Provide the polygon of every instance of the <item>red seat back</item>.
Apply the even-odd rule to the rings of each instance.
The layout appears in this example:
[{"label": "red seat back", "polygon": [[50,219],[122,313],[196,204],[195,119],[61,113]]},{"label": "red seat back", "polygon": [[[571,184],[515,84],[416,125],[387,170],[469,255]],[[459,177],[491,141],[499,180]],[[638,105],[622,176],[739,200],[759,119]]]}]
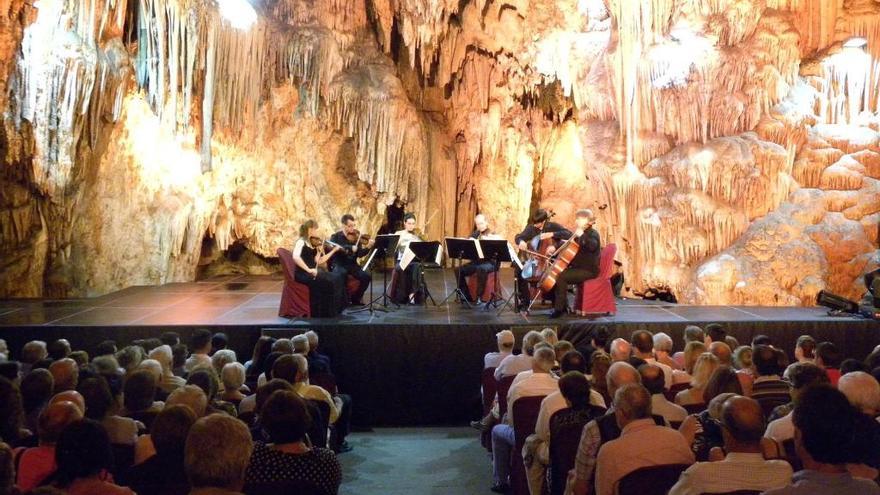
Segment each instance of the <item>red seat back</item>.
[{"label": "red seat back", "polygon": [[546,396],[519,397],[512,405],[512,419],[515,442],[511,457],[511,485],[514,495],[529,495],[528,481],[526,475],[522,453],[522,449],[527,437],[535,432],[537,419],[540,411],[541,403]]},{"label": "red seat back", "polygon": [[550,495],[564,495],[567,474],[574,466],[578,447],[584,427],[589,420],[575,423],[570,423],[559,426],[556,421],[560,413],[569,409],[567,408],[556,412],[550,419],[550,441],[549,446],[550,468]]},{"label": "red seat back", "polygon": [[634,471],[626,475],[619,481],[617,493],[620,495],[666,495],[678,480],[682,472],[690,466],[686,464],[673,464],[671,465],[665,465],[645,467]]},{"label": "red seat back", "polygon": [[674,401],[677,394],[682,391],[690,388],[690,384],[687,382],[680,383],[674,384],[667,390],[663,392],[668,401]]},{"label": "red seat back", "polygon": [[499,409],[499,417],[503,418],[504,414],[507,412],[508,402],[507,398],[509,390],[516,375],[509,375],[501,378],[497,383],[497,393]]}]

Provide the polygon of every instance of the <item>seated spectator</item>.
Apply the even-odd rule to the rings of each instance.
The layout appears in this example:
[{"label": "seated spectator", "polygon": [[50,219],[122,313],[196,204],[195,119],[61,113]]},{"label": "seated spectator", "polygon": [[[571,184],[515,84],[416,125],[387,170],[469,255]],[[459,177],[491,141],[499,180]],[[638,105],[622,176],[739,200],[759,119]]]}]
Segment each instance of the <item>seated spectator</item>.
[{"label": "seated spectator", "polygon": [[628,362],[632,354],[632,347],[629,342],[622,338],[617,338],[612,341],[610,347],[610,355],[612,359],[612,362],[617,362],[621,361]]},{"label": "seated spectator", "polygon": [[117,361],[115,355],[102,355],[94,358],[91,363],[97,373],[98,373],[109,379],[111,375],[115,377],[121,377],[122,370]]},{"label": "seated spectator", "polygon": [[226,364],[223,368],[221,373],[221,377],[223,385],[223,392],[220,399],[233,405],[237,408],[245,396],[241,390],[244,385],[245,377],[245,367],[240,363],[235,362]]},{"label": "seated spectator", "polygon": [[626,475],[641,468],[655,466],[674,464],[693,464],[694,456],[683,436],[678,432],[667,427],[656,425],[651,412],[651,398],[649,393],[641,384],[626,384],[615,392],[614,407],[617,424],[621,431],[620,436],[603,444],[599,450],[596,465],[596,495],[615,495],[617,483]]},{"label": "seated spectator", "polygon": [[781,443],[794,437],[794,427],[791,412],[800,394],[809,386],[824,384],[828,384],[829,380],[825,371],[814,364],[809,362],[799,362],[789,366],[789,378],[791,385],[790,396],[792,401],[787,404],[774,409],[764,436]]},{"label": "seated spectator", "polygon": [[22,492],[28,492],[43,483],[56,469],[56,443],[67,426],[82,419],[83,415],[79,407],[70,401],[59,401],[49,404],[40,416],[38,431],[39,443],[37,447],[28,448],[16,453],[17,459],[17,485]]},{"label": "seated spectator", "polygon": [[259,338],[255,344],[252,356],[250,360],[244,363],[246,370],[247,383],[255,384],[257,379],[265,370],[264,364],[266,357],[270,354],[272,345],[276,340],[272,337],[263,335]]},{"label": "seated spectator", "polygon": [[843,358],[842,354],[836,345],[831,342],[823,342],[817,345],[815,352],[816,358],[815,363],[826,371],[832,386],[836,386],[841,374],[839,368]]},{"label": "seated spectator", "polygon": [[160,335],[159,341],[164,345],[168,345],[171,349],[175,346],[180,344],[180,337],[178,333],[174,332],[165,332]]},{"label": "seated spectator", "polygon": [[274,362],[272,376],[286,381],[292,385],[295,392],[304,399],[319,401],[328,404],[330,412],[329,422],[332,424],[336,423],[339,417],[339,411],[337,405],[333,399],[329,392],[318,386],[308,384],[308,363],[304,356],[300,355],[284,355]]},{"label": "seated spectator", "polygon": [[0,441],[14,445],[30,436],[31,432],[24,428],[24,411],[22,397],[20,391],[10,380],[0,377]]},{"label": "seated spectator", "polygon": [[234,351],[227,349],[220,349],[213,353],[211,357],[212,366],[215,372],[216,376],[220,376],[223,368],[226,364],[237,362],[237,357]]},{"label": "seated spectator", "polygon": [[686,344],[683,354],[684,368],[683,370],[673,370],[673,384],[680,384],[685,383],[690,384],[694,371],[694,367],[698,359],[703,353],[707,352],[707,347],[701,342],[693,341]]},{"label": "seated spectator", "polygon": [[839,368],[841,376],[845,375],[849,373],[858,372],[863,372],[867,373],[869,371],[863,362],[853,358],[849,358],[842,361]]},{"label": "seated spectator", "polygon": [[174,375],[173,370],[173,352],[171,347],[165,343],[153,349],[149,354],[149,358],[154,360],[160,364],[161,368],[161,376],[157,384],[158,388],[167,395],[183,385],[187,382],[182,378]]},{"label": "seated spectator", "polygon": [[164,407],[164,403],[155,401],[156,391],[156,378],[152,372],[144,370],[139,370],[130,374],[123,385],[124,389],[123,411],[121,415],[141,422],[148,428],[150,428],[153,420],[160,410]]},{"label": "seated spectator", "polygon": [[753,348],[753,360],[756,377],[752,386],[752,397],[760,403],[768,411],[779,405],[790,403],[790,384],[779,377],[782,370],[779,365],[778,357],[776,352],[771,346],[759,345]]},{"label": "seated spectator", "polygon": [[797,338],[794,354],[797,362],[806,362],[813,363],[815,360],[816,341],[810,335],[802,335]]},{"label": "seated spectator", "polygon": [[219,382],[212,367],[198,368],[191,372],[187,381],[187,385],[196,385],[204,391],[208,402],[206,415],[218,412],[224,413],[237,418],[237,409],[234,404],[218,399],[219,387]]},{"label": "seated spectator", "polygon": [[771,347],[773,347],[772,341],[768,335],[758,334],[753,337],[751,342],[751,346],[754,347],[760,345],[765,345]]},{"label": "seated spectator", "polygon": [[262,427],[259,420],[262,408],[265,403],[272,394],[278,390],[293,391],[293,386],[285,380],[277,379],[272,379],[263,386],[258,388],[255,394],[255,402],[253,412],[255,416],[255,420],[252,425],[251,430],[252,436],[255,441],[263,441],[266,443],[271,442]]},{"label": "seated spectator", "polygon": [[69,353],[68,357],[76,363],[78,367],[82,367],[87,365],[90,361],[89,356],[87,352],[83,350],[77,350]]},{"label": "seated spectator", "polygon": [[245,475],[253,449],[253,443],[248,428],[240,421],[225,414],[212,414],[196,421],[190,429],[185,445],[184,463],[187,476],[191,486],[191,494],[206,494],[235,493],[240,492],[244,485]]},{"label": "seated spectator", "polygon": [[43,360],[48,357],[47,345],[44,341],[34,340],[28,342],[23,346],[20,358],[19,360],[21,364],[21,372],[25,374],[31,371],[34,364]]},{"label": "seated spectator", "polygon": [[185,344],[178,344],[172,347],[172,371],[174,375],[182,378],[186,376],[187,372],[185,368],[187,358],[189,351]]},{"label": "seated spectator", "polygon": [[713,354],[705,352],[697,358],[693,368],[693,372],[689,388],[678,393],[675,398],[675,403],[682,406],[704,404],[708,401],[704,396],[704,391],[709,379],[714,371],[719,367],[719,361]]},{"label": "seated spectator", "polygon": [[144,425],[130,418],[118,416],[114,414],[116,406],[114,399],[106,380],[102,376],[85,379],[79,386],[79,391],[83,396],[86,406],[85,417],[98,422],[104,427],[112,444],[134,446],[140,431],[145,429]]},{"label": "seated spectator", "polygon": [[556,345],[559,340],[556,332],[553,328],[547,327],[542,329],[540,333],[543,341],[547,343],[552,347]]},{"label": "seated spectator", "polygon": [[[859,473],[859,477],[876,478],[878,474],[876,470],[880,467],[880,424],[875,419],[878,415],[880,404],[880,385],[874,377],[864,372],[859,371],[843,375],[838,382],[838,390],[846,396],[850,403],[856,410],[856,422],[858,434],[853,450],[856,456],[850,463],[854,465],[864,465],[863,469],[856,470],[851,465],[850,472],[854,474]],[[866,469],[875,470],[866,476],[860,475]]]},{"label": "seated spectator", "polygon": [[[202,389],[194,385],[186,385],[177,389],[170,394],[165,404],[166,409],[173,406],[184,406],[190,409],[197,418],[203,417],[206,413],[208,403],[207,398]],[[145,461],[157,453],[150,434],[139,436],[135,449],[135,453],[134,464],[137,465]]]},{"label": "seated spectator", "polygon": [[551,371],[555,364],[555,354],[551,348],[543,347],[535,350],[532,373],[522,380],[511,387],[508,393],[508,411],[502,419],[502,423],[494,426],[492,430],[493,464],[493,491],[500,492],[507,490],[509,486],[510,452],[514,445],[514,436],[512,416],[512,408],[517,399],[524,397],[531,397],[546,396],[559,390],[556,377],[552,375]]},{"label": "seated spectator", "polygon": [[[52,395],[54,384],[54,380],[50,372],[44,369],[32,370],[21,379],[20,390],[22,401],[24,417],[24,422],[23,426],[31,432],[36,432],[39,415],[46,406]],[[5,436],[0,432],[0,438]]]},{"label": "seated spectator", "polygon": [[329,357],[318,350],[319,344],[319,335],[311,329],[304,334],[308,340],[309,350],[307,357],[310,370],[320,371],[332,374],[331,361]]},{"label": "seated spectator", "polygon": [[335,454],[329,449],[313,447],[306,442],[306,431],[311,420],[304,401],[295,392],[282,390],[273,393],[261,408],[260,423],[268,434],[271,443],[256,442],[246,474],[247,485],[267,485],[288,481],[302,481],[309,482],[320,488],[327,494],[337,494],[341,480],[341,468]]},{"label": "seated spectator", "polygon": [[570,342],[565,340],[561,340],[554,345],[554,350],[556,357],[557,362],[561,362],[562,359],[567,353],[575,350],[573,344]]},{"label": "seated spectator", "polygon": [[734,361],[734,365],[738,371],[753,375],[753,371],[752,348],[748,346],[740,346],[735,349],[733,357]]},{"label": "seated spectator", "polygon": [[721,412],[721,429],[724,443],[723,458],[714,462],[698,462],[686,470],[672,489],[669,495],[699,495],[705,493],[727,493],[742,490],[764,491],[770,489],[782,487],[788,484],[792,475],[792,468],[787,462],[780,460],[765,460],[761,442],[765,424],[760,404],[752,399],[736,395],[724,400]]},{"label": "seated spectator", "polygon": [[7,379],[11,381],[16,385],[19,383],[20,375],[20,364],[16,361],[7,361],[0,359],[0,376]]},{"label": "seated spectator", "polygon": [[[698,342],[705,345],[705,335],[703,331],[699,326],[693,325],[687,325],[684,330],[684,339],[685,349],[690,342]],[[683,350],[682,352],[676,352],[671,358],[678,364],[673,368],[681,370],[685,368],[685,354]]]},{"label": "seated spectator", "polygon": [[498,351],[489,352],[484,357],[484,368],[497,368],[500,364],[502,360],[508,356],[512,355],[515,340],[513,332],[509,330],[502,330],[496,334],[496,336]]},{"label": "seated spectator", "polygon": [[106,340],[101,342],[96,346],[94,354],[95,358],[103,356],[113,356],[117,351],[117,343],[113,340]]},{"label": "seated spectator", "polygon": [[721,366],[733,366],[732,352],[729,346],[724,342],[712,342],[708,348],[708,352],[712,354],[718,359]]},{"label": "seated spectator", "polygon": [[57,393],[69,390],[75,390],[78,381],[79,369],[75,361],[69,358],[63,358],[53,362],[49,367],[49,371],[52,375],[54,380],[54,388],[52,392]]},{"label": "seated spectator", "polygon": [[184,368],[187,373],[191,372],[196,368],[202,366],[211,366],[211,360],[209,354],[211,350],[211,332],[204,329],[197,329],[191,337],[189,348],[191,352],[190,356],[186,361]]},{"label": "seated spectator", "polygon": [[641,382],[651,395],[651,405],[652,413],[661,416],[669,423],[681,423],[688,415],[687,411],[682,407],[667,400],[664,394],[664,374],[662,370],[654,364],[648,363],[639,367],[639,372],[641,376]]},{"label": "seated spectator", "polygon": [[[550,431],[550,421],[554,414],[561,410],[572,406],[564,396],[561,389],[547,395],[542,402],[536,425],[536,433],[541,440],[545,442],[549,441]],[[571,351],[561,358],[561,369],[563,376],[572,372],[577,372],[582,379],[587,380],[585,373],[586,362],[583,356],[577,351]],[[590,389],[589,381],[587,381],[587,402],[604,412],[606,408],[604,400],[600,394]]]},{"label": "seated spectator", "polygon": [[293,353],[302,355],[307,356],[310,350],[309,347],[308,337],[303,334],[297,335],[292,338],[291,341],[293,348]]},{"label": "seated spectator", "polygon": [[576,346],[576,348],[581,354],[587,358],[587,369],[591,368],[592,364],[590,360],[594,352],[599,351],[607,352],[607,347],[613,335],[611,330],[606,325],[600,325],[591,330],[589,343],[580,346]]},{"label": "seated spectator", "polygon": [[631,335],[633,349],[632,350],[633,355],[643,360],[647,363],[656,365],[664,372],[664,385],[665,389],[670,388],[672,384],[673,368],[656,360],[654,356],[654,342],[652,334],[645,330],[638,330]]},{"label": "seated spectator", "polygon": [[607,385],[607,381],[606,377],[609,369],[612,363],[610,355],[601,350],[596,350],[590,358],[590,365],[588,378],[591,385],[591,390],[600,394],[603,399],[603,403],[607,405],[611,403],[611,397]]},{"label": "seated spectator", "polygon": [[657,361],[670,367],[670,369],[679,369],[680,367],[678,363],[672,358],[673,348],[673,340],[668,334],[661,332],[653,335],[653,345],[655,357]]},{"label": "seated spectator", "polygon": [[134,345],[129,345],[118,351],[116,355],[117,362],[126,375],[134,371],[142,360],[146,358],[146,355],[142,347]]},{"label": "seated spectator", "polygon": [[51,476],[53,486],[64,489],[68,495],[134,495],[134,492],[126,488],[113,484],[107,472],[112,466],[113,456],[109,439],[105,430],[100,424],[88,419],[83,419],[67,426],[61,434],[56,445],[55,454],[57,469]]},{"label": "seated spectator", "polygon": [[734,337],[730,335],[727,335],[724,340],[730,349],[735,349],[739,347],[739,341]]},{"label": "seated spectator", "polygon": [[156,453],[143,462],[131,468],[119,482],[131,488],[139,495],[186,495],[190,489],[184,468],[184,448],[188,432],[197,419],[191,408],[181,405],[172,405],[163,409],[155,419],[150,436]]},{"label": "seated spectator", "polygon": [[524,335],[522,343],[522,353],[518,355],[510,355],[505,357],[498,365],[495,372],[495,376],[496,380],[500,380],[506,376],[514,376],[523,371],[532,369],[532,357],[535,345],[543,341],[540,333],[534,331],[530,331]]},{"label": "seated spectator", "polygon": [[705,329],[706,336],[705,345],[709,345],[713,342],[726,342],[727,333],[724,329],[722,325],[717,323],[713,323],[706,325],[706,331]]},{"label": "seated spectator", "polygon": [[78,392],[74,390],[70,390],[53,395],[48,405],[59,402],[68,401],[74,404],[84,416],[85,410],[85,402],[83,396]]},{"label": "seated spectator", "polygon": [[143,359],[136,369],[138,371],[144,370],[149,372],[152,374],[157,385],[157,397],[161,391],[158,386],[158,385],[162,378],[163,373],[161,364],[157,361],[153,359]]},{"label": "seated spectator", "polygon": [[212,335],[211,340],[211,350],[210,355],[212,356],[221,350],[226,350],[228,345],[228,338],[226,334],[221,332],[217,332]]},{"label": "seated spectator", "polygon": [[722,404],[729,398],[737,394],[728,392],[719,394],[710,399],[706,409],[697,414],[689,415],[679,428],[679,432],[683,435],[694,453],[697,461],[703,462],[709,460],[709,455],[713,448],[724,446],[719,420],[721,416]]},{"label": "seated spectator", "polygon": [[58,339],[49,343],[47,347],[48,357],[54,361],[57,361],[68,357],[72,351],[70,343],[65,339]]},{"label": "seated spectator", "polygon": [[846,464],[852,460],[853,443],[856,437],[855,422],[855,412],[844,395],[830,386],[818,385],[806,389],[799,396],[793,412],[795,450],[805,469],[793,475],[791,484],[785,487],[767,491],[765,495],[827,494],[842,495],[880,495],[880,487],[872,480],[858,479],[849,474]]}]

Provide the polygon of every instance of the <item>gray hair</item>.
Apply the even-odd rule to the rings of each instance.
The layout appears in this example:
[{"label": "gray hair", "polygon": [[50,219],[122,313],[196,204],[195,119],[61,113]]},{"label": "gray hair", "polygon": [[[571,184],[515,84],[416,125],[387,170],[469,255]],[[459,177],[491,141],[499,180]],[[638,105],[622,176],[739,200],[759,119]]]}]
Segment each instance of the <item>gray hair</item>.
[{"label": "gray hair", "polygon": [[182,405],[190,408],[197,417],[204,416],[207,406],[207,397],[205,393],[199,386],[191,385],[185,385],[174,390],[169,395],[165,402],[165,408],[175,405]]},{"label": "gray hair", "polygon": [[293,346],[291,340],[286,338],[280,338],[273,343],[271,347],[271,352],[279,352],[283,354],[289,354],[293,353]]},{"label": "gray hair", "polygon": [[559,341],[558,336],[556,332],[553,328],[548,327],[541,330],[540,334],[543,340],[552,346],[554,346]]},{"label": "gray hair", "polygon": [[99,356],[92,359],[91,363],[100,374],[115,374],[119,372],[119,365],[116,359],[113,355],[102,355],[104,356]]},{"label": "gray hair", "polygon": [[145,359],[139,363],[136,369],[139,370],[147,370],[153,374],[157,382],[161,380],[163,375],[163,369],[162,364],[158,361],[154,359]]},{"label": "gray hair", "polygon": [[225,365],[237,361],[236,353],[232,350],[228,349],[222,349],[217,351],[212,355],[211,359],[212,365],[218,374],[221,372]]},{"label": "gray hair", "polygon": [[862,371],[854,371],[846,374],[840,377],[837,387],[847,398],[851,404],[862,412],[868,414],[874,414],[880,407],[880,383],[871,375]]},{"label": "gray hair", "polygon": [[698,326],[694,325],[687,325],[684,330],[684,339],[686,344],[691,341],[696,341],[703,342],[705,338],[705,334],[702,328]]},{"label": "gray hair", "polygon": [[617,338],[612,341],[610,348],[610,353],[613,360],[617,361],[621,361],[627,359],[630,355],[632,351],[632,347],[630,343],[626,340],[622,338]]},{"label": "gray hair", "polygon": [[319,344],[319,337],[317,333],[313,330],[309,330],[304,334],[307,338],[309,345],[310,350],[313,350],[317,348]]},{"label": "gray hair", "polygon": [[163,371],[168,371],[172,369],[173,365],[173,353],[171,348],[168,344],[163,344],[153,349],[149,354],[149,358],[159,362],[163,369]]},{"label": "gray hair", "polygon": [[299,354],[309,354],[310,348],[308,337],[305,335],[297,335],[292,338],[293,352]]},{"label": "gray hair", "polygon": [[221,375],[224,388],[225,391],[237,390],[241,388],[245,381],[245,368],[241,363],[235,362],[228,363],[222,368]]},{"label": "gray hair", "polygon": [[304,355],[298,354],[293,354],[292,356],[297,368],[298,375],[300,376],[301,381],[307,380],[309,371],[308,366],[308,362]]},{"label": "gray hair", "polygon": [[622,386],[616,390],[613,401],[615,409],[621,413],[627,419],[633,420],[649,418],[652,413],[652,408],[651,395],[645,387],[637,383],[630,383]]},{"label": "gray hair", "polygon": [[655,351],[672,352],[673,348],[673,341],[671,337],[665,333],[661,332],[653,335],[653,344]]},{"label": "gray hair", "polygon": [[213,487],[231,489],[238,489],[242,486],[253,449],[253,442],[248,428],[242,421],[224,414],[213,414],[196,421],[191,428],[185,443],[185,469],[192,488]]},{"label": "gray hair", "polygon": [[534,364],[543,372],[549,373],[555,365],[555,360],[556,356],[554,350],[549,347],[542,347],[535,350],[534,357]]},{"label": "gray hair", "polygon": [[533,330],[526,333],[523,339],[522,345],[522,349],[525,354],[530,356],[533,355],[534,349],[537,344],[543,341],[543,338],[539,332]]},{"label": "gray hair", "polygon": [[626,362],[622,361],[618,361],[611,364],[606,375],[606,384],[609,392],[615,391],[623,385],[636,383],[641,385],[641,376],[638,371],[633,366]]}]

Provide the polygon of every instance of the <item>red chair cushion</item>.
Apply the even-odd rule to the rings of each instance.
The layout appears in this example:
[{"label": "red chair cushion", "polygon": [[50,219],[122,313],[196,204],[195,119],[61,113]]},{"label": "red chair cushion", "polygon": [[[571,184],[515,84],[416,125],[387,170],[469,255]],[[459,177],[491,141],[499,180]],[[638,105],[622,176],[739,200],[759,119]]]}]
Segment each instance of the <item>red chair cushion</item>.
[{"label": "red chair cushion", "polygon": [[614,258],[617,249],[616,244],[610,243],[603,248],[600,255],[600,265],[599,274],[596,278],[587,280],[577,287],[574,309],[579,315],[597,314],[616,314],[616,303],[610,281],[613,269]]},{"label": "red chair cushion", "polygon": [[531,396],[517,399],[512,406],[512,412],[515,444],[511,456],[511,486],[514,495],[530,495],[522,454],[522,451],[526,438],[535,432],[536,423],[540,410],[540,406],[545,396]]},{"label": "red chair cushion", "polygon": [[[484,301],[489,301],[493,296],[501,298],[500,289],[497,283],[497,272],[492,272],[487,275],[487,280],[481,299]],[[476,300],[477,282],[477,277],[475,274],[465,277],[465,280],[468,288],[468,292],[471,300]]]}]

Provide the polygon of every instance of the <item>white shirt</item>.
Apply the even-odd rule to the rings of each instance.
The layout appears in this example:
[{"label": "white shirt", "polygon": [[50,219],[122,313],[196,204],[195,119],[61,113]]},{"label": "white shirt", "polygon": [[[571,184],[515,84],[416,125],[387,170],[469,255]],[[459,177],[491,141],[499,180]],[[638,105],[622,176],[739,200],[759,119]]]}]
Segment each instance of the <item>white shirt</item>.
[{"label": "white shirt", "polygon": [[512,354],[511,352],[488,352],[484,357],[484,368],[497,368],[504,359]]},{"label": "white shirt", "polygon": [[533,361],[531,356],[524,353],[517,355],[509,355],[503,359],[496,369],[495,374],[496,380],[500,380],[505,376],[516,375],[523,371],[531,370]]},{"label": "white shirt", "polygon": [[792,414],[790,413],[785,416],[770,422],[768,425],[764,435],[766,438],[770,438],[780,443],[794,438],[794,428]]},{"label": "white shirt", "polygon": [[238,412],[241,414],[248,412],[254,411],[256,406],[255,398],[256,400],[256,394],[252,394],[244,398],[239,404]]},{"label": "white shirt", "polygon": [[[536,433],[544,442],[549,442],[550,438],[550,420],[555,413],[570,406],[560,392],[556,391],[545,397],[541,404],[539,414],[536,425]],[[605,408],[605,401],[601,394],[592,389],[590,392],[590,404],[600,407]]]},{"label": "white shirt", "polygon": [[666,398],[663,394],[652,395],[652,414],[662,416],[668,423],[677,422],[683,422],[688,415],[688,413],[684,408],[669,401]]},{"label": "white shirt", "polygon": [[547,396],[554,392],[558,392],[558,378],[549,373],[532,373],[518,383],[510,387],[508,394],[508,406],[507,423],[512,425],[512,418],[513,404],[520,398],[526,397]]},{"label": "white shirt", "polygon": [[723,493],[741,490],[749,490],[762,491],[787,486],[791,481],[793,472],[791,466],[784,460],[765,460],[761,453],[738,453],[732,452],[727,454],[724,460],[715,462],[699,462],[694,464],[684,472],[668,494],[673,495],[699,495],[703,493]]},{"label": "white shirt", "polygon": [[658,361],[654,358],[648,358],[644,360],[650,364],[654,365],[658,367],[663,371],[664,375],[664,389],[670,389],[673,383],[673,368],[666,364]]},{"label": "white shirt", "polygon": [[211,358],[206,354],[192,354],[185,362],[184,369],[188,372],[192,372],[195,368],[204,365],[212,366]]}]

